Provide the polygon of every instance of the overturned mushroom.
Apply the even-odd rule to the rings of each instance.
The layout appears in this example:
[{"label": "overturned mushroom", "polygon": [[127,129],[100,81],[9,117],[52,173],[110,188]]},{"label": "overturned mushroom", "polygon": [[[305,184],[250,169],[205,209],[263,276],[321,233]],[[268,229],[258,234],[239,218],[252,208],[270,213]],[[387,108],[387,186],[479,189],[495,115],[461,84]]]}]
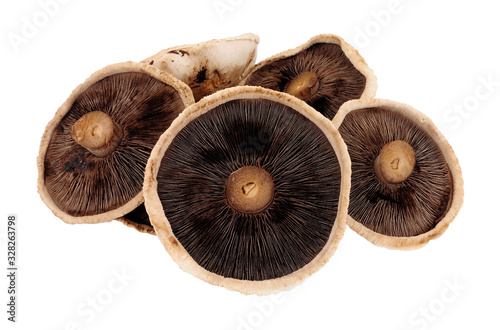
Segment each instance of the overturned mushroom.
[{"label": "overturned mushroom", "polygon": [[255,62],[259,40],[258,36],[248,33],[236,37],[213,40],[197,44],[180,46],[166,49],[142,61],[143,63],[147,63],[153,65],[161,70],[171,74],[191,87],[196,101],[205,96],[228,87],[236,86],[252,67]]},{"label": "overturned mushroom", "polygon": [[41,142],[38,160],[38,190],[42,199],[56,216],[68,223],[97,223],[117,219],[143,232],[154,233],[144,208],[142,190],[144,171],[150,152],[160,136],[184,108],[194,103],[191,91],[184,83],[152,66],[129,62],[109,66],[95,73],[82,84],[76,88],[64,104],[60,107],[52,121],[47,125]]},{"label": "overturned mushroom", "polygon": [[346,147],[337,131],[329,121],[303,102],[287,94],[256,87],[235,87],[209,96],[185,110],[162,136],[153,151],[147,165],[144,190],[145,204],[158,236],[167,250],[183,270],[207,282],[247,294],[264,294],[292,288],[318,269],[330,258],[343,234],[347,210],[350,170]]},{"label": "overturned mushroom", "polygon": [[430,240],[439,237],[448,227],[457,214],[463,202],[463,179],[458,161],[451,147],[429,118],[409,106],[391,101],[375,99],[351,101],[343,105],[333,121],[347,144],[352,163],[352,184],[351,188],[348,223],[351,228],[376,245],[398,249],[409,249],[421,247]]},{"label": "overturned mushroom", "polygon": [[332,119],[337,111],[343,103],[349,100],[375,96],[377,85],[375,76],[364,60],[355,49],[338,36],[330,35],[319,35],[312,38],[306,43],[294,49],[283,52],[269,58],[259,63],[240,84],[265,87],[273,90],[285,92],[295,96],[303,100],[326,117]]}]

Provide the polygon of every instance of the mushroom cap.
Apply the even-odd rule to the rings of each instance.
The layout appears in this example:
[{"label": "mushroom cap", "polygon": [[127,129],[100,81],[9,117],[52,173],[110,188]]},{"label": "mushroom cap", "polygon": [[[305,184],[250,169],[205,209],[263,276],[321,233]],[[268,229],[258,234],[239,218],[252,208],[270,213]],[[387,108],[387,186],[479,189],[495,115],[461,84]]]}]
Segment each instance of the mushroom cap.
[{"label": "mushroom cap", "polygon": [[197,44],[178,46],[165,49],[141,62],[153,65],[161,70],[171,74],[188,85],[192,90],[196,101],[207,95],[211,94],[219,90],[237,85],[253,66],[256,59],[259,37],[251,33],[247,33],[239,36],[222,39],[215,39]]},{"label": "mushroom cap", "polygon": [[293,79],[305,72],[315,72],[319,79],[319,88],[315,94],[303,100],[329,119],[333,117],[342,104],[350,99],[369,98],[374,97],[377,89],[377,80],[374,74],[358,51],[338,36],[329,34],[323,34],[313,37],[303,45],[277,54],[257,64],[245,78],[239,84],[246,85],[259,86],[284,92]]},{"label": "mushroom cap", "polygon": [[[235,87],[212,94],[185,110],[162,136],[155,147],[147,164],[144,189],[145,204],[158,236],[167,251],[183,270],[209,283],[247,294],[267,294],[293,288],[325,264],[333,254],[344,232],[350,182],[350,163],[345,144],[331,122],[300,100],[287,94],[256,87]],[[246,213],[231,207],[226,198],[229,178],[242,169],[259,167],[267,172],[274,181],[274,199],[266,209],[255,213]],[[298,239],[302,234],[307,237],[305,243]]]},{"label": "mushroom cap", "polygon": [[141,204],[123,216],[116,219],[118,221],[129,227],[133,228],[142,233],[147,233],[152,235],[156,235],[154,228],[151,223],[147,212],[143,201]]},{"label": "mushroom cap", "polygon": [[[95,223],[106,222],[117,219],[129,224],[134,223],[131,218],[122,218],[143,203],[142,187],[144,171],[149,154],[160,135],[184,108],[194,103],[191,91],[184,83],[152,66],[130,62],[125,62],[108,66],[94,73],[83,83],[77,87],[59,109],[47,126],[42,137],[37,161],[38,173],[38,191],[42,199],[55,215],[68,223]],[[73,124],[84,115],[94,111],[104,112],[123,128],[123,139],[113,153],[105,157],[97,157],[74,140],[71,135]],[[153,232],[152,227],[147,227],[137,224],[134,228],[146,232]]]},{"label": "mushroom cap", "polygon": [[[352,164],[352,174],[349,213],[347,223],[352,229],[375,245],[395,249],[412,249],[419,248],[442,235],[456,216],[462,205],[464,192],[462,173],[458,160],[445,138],[431,120],[422,113],[408,105],[387,100],[373,99],[349,101],[343,105],[333,120],[333,125],[337,127],[347,145]],[[396,183],[388,183],[378,177],[374,167],[375,159],[385,145],[398,140],[406,142],[415,150],[415,168],[406,180]]]}]

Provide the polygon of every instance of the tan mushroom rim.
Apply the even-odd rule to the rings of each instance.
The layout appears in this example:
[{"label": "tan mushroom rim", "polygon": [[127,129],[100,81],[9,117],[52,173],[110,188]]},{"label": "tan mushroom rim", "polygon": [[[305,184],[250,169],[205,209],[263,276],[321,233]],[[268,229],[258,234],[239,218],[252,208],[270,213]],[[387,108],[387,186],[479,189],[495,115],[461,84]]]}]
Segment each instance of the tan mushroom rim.
[{"label": "tan mushroom rim", "polygon": [[353,65],[366,79],[366,86],[360,98],[374,98],[377,90],[377,80],[372,69],[370,69],[363,57],[359,53],[357,50],[340,37],[332,34],[321,34],[311,38],[305,43],[293,49],[281,52],[258,63],[245,77],[239,84],[241,86],[245,85],[247,80],[253,72],[254,72],[269,64],[279,60],[293,56],[315,44],[322,43],[331,43],[339,45],[347,57]]},{"label": "tan mushroom rim", "polygon": [[38,191],[43,201],[55,215],[67,223],[73,224],[84,223],[96,223],[107,222],[120,217],[130,212],[142,203],[144,199],[142,191],[126,204],[116,209],[96,215],[77,217],[69,215],[58,207],[54,202],[50,196],[45,185],[44,176],[45,171],[44,164],[47,149],[54,131],[58,124],[71,108],[74,102],[81,93],[94,84],[107,77],[115,74],[133,72],[144,73],[176,89],[186,107],[194,103],[194,99],[188,86],[172,76],[146,64],[131,62],[124,62],[107,66],[91,75],[85,82],[79,85],[57,111],[53,119],[48,123],[43,134],[37,159],[38,177],[37,185]]},{"label": "tan mushroom rim", "polygon": [[[287,94],[273,91],[259,87],[252,87],[246,86],[226,89],[206,97],[194,105],[184,110],[182,114],[174,121],[170,127],[160,138],[153,150],[146,168],[145,184],[144,188],[145,202],[151,221],[158,236],[171,256],[183,270],[209,283],[246,294],[254,294],[263,295],[291,289],[322,267],[334,253],[345,230],[350,184],[350,159],[347,152],[347,148],[338,131],[329,120],[302,101]],[[168,220],[165,215],[161,202],[157,193],[157,175],[163,156],[174,138],[188,123],[214,108],[229,101],[241,99],[264,99],[278,102],[290,107],[303,115],[317,125],[330,142],[339,161],[341,172],[341,185],[337,217],[328,241],[319,254],[308,264],[302,268],[288,275],[274,279],[259,281],[248,281],[222,277],[203,268],[190,256],[174,235]]]},{"label": "tan mushroom rim", "polygon": [[450,170],[452,176],[453,184],[452,200],[448,207],[446,214],[434,228],[427,232],[416,236],[408,237],[395,237],[380,234],[369,229],[353,219],[348,214],[347,221],[349,227],[372,243],[378,246],[394,249],[408,250],[415,249],[422,247],[432,239],[436,239],[443,234],[454,219],[458,213],[463,203],[464,193],[464,184],[461,169],[457,158],[452,148],[431,119],[419,111],[408,105],[389,100],[377,99],[370,99],[366,100],[355,100],[349,101],[342,105],[332,122],[337,129],[340,127],[344,119],[350,112],[362,109],[382,107],[403,115],[417,125],[432,138],[442,153]]},{"label": "tan mushroom rim", "polygon": [[[114,219],[122,223],[126,226],[134,229],[142,233],[150,234],[152,235],[156,235],[154,228],[151,226],[134,222],[129,220],[124,217],[120,217],[116,219]],[[142,190],[141,193],[142,195]]]}]

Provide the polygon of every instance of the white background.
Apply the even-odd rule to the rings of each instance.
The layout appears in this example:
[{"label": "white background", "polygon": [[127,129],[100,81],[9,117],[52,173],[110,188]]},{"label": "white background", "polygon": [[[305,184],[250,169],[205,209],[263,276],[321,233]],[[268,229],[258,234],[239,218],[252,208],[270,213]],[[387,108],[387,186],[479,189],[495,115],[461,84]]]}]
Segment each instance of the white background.
[{"label": "white background", "polygon": [[[1,42],[1,161],[1,266],[6,264],[6,217],[13,212],[18,216],[19,253],[18,324],[6,322],[7,277],[2,274],[0,282],[0,325],[4,329],[54,329],[439,329],[499,329],[500,289],[499,251],[500,247],[498,151],[500,112],[500,60],[498,6],[491,0],[459,1],[406,0],[326,1],[252,1],[248,0],[166,1],[128,1],[64,0],[47,15],[39,1],[3,1],[0,6]],[[294,290],[278,296],[247,296],[208,284],[180,270],[155,236],[140,233],[117,222],[95,225],[69,225],[56,218],[42,202],[36,191],[36,160],[40,139],[46,124],[75,87],[95,71],[109,64],[130,60],[141,60],[167,47],[238,35],[251,31],[261,37],[258,61],[284,50],[298,46],[320,32],[337,34],[359,49],[379,79],[377,97],[408,103],[431,117],[453,146],[463,169],[465,184],[465,203],[459,215],[441,238],[416,251],[404,252],[375,247],[348,228],[333,258],[319,271]],[[88,306],[88,300],[98,297],[102,303],[98,311]],[[115,281],[117,272],[128,274],[124,284]],[[40,27],[28,34],[24,25],[37,23]],[[12,43],[11,38],[24,38],[20,44]],[[111,283],[117,290],[110,295],[108,287]]]}]

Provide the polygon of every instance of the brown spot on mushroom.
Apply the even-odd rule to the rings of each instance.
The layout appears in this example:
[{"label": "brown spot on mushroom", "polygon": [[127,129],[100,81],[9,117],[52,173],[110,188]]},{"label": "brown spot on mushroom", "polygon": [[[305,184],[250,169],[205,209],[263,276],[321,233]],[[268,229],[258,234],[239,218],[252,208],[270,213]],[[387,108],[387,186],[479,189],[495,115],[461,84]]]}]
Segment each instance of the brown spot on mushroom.
[{"label": "brown spot on mushroom", "polygon": [[202,83],[206,80],[206,76],[207,70],[206,68],[202,68],[197,74],[195,80],[196,83]]},{"label": "brown spot on mushroom", "polygon": [[169,238],[170,244],[172,244],[174,246],[178,246],[179,244],[176,238],[175,237],[171,237]]}]

